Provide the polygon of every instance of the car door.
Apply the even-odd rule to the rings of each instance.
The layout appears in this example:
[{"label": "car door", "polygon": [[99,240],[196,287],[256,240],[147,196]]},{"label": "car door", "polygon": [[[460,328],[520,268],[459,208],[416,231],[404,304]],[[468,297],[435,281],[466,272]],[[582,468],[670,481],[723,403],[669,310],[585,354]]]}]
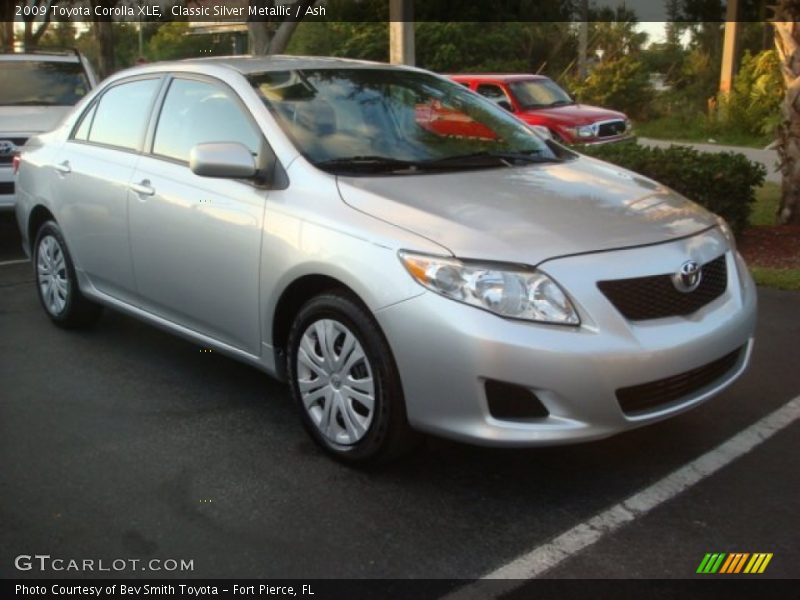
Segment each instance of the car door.
[{"label": "car door", "polygon": [[143,155],[133,175],[129,199],[131,248],[140,302],[143,308],[170,321],[254,355],[260,352],[259,275],[262,227],[267,191],[248,181],[202,177],[194,174],[188,166],[190,149],[196,144],[214,142],[240,142],[257,156],[266,150],[265,141],[247,109],[232,90],[222,83],[212,79],[177,76],[169,82],[152,136],[151,153]]},{"label": "car door", "polygon": [[128,187],[139,156],[151,110],[162,78],[155,77],[124,81],[109,88],[87,108],[73,133],[57,154],[53,167],[56,173],[52,192],[59,205],[59,220],[68,242],[70,251],[77,267],[99,291],[126,301],[132,300],[136,291],[131,259],[128,229],[127,201]]}]

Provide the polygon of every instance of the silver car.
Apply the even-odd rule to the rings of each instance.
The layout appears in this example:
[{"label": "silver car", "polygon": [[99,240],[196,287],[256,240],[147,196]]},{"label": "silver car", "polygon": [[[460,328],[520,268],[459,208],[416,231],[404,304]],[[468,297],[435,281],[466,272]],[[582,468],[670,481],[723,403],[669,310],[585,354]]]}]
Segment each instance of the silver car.
[{"label": "silver car", "polygon": [[85,57],[76,52],[43,52],[0,53],[0,211],[13,210],[15,201],[13,166],[14,158],[30,136],[53,129],[72,109],[74,105],[97,84],[94,72]]},{"label": "silver car", "polygon": [[92,324],[103,306],[116,309],[255,366],[288,383],[305,427],[321,447],[340,459],[355,462],[384,460],[411,447],[422,432],[488,446],[532,446],[594,440],[672,416],[698,405],[732,383],[749,364],[756,314],[756,290],[724,221],[658,183],[542,139],[504,110],[457,84],[423,70],[348,60],[275,56],[226,58],[155,64],[119,73],[86,98],[57,130],[29,141],[19,172],[17,219],[34,264],[38,295],[47,314],[58,326],[74,327]]}]

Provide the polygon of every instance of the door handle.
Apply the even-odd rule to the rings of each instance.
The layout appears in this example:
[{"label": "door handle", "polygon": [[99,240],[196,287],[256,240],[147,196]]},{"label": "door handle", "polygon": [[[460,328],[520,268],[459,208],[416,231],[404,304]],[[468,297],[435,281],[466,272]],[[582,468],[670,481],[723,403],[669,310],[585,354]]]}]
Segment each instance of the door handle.
[{"label": "door handle", "polygon": [[59,173],[64,174],[69,174],[72,170],[69,162],[70,161],[66,160],[61,163],[54,165],[54,167]]},{"label": "door handle", "polygon": [[155,193],[155,189],[151,185],[149,180],[145,179],[138,183],[134,183],[130,185],[130,189],[136,193],[141,196],[153,196]]}]

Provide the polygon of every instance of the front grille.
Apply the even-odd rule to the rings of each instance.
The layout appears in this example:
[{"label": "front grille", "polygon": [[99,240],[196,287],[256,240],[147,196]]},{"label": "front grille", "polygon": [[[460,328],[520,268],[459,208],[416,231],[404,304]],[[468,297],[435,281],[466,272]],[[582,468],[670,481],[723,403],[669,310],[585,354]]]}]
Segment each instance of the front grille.
[{"label": "front grille", "polygon": [[0,182],[0,195],[6,195],[15,193],[15,187],[14,182]]},{"label": "front grille", "polygon": [[635,416],[657,409],[688,396],[719,380],[729,373],[738,364],[743,348],[739,349],[719,359],[698,368],[667,378],[639,385],[618,389],[616,393],[617,399],[622,410],[626,415]]},{"label": "front grille", "polygon": [[724,255],[705,264],[702,268],[702,277],[699,285],[693,292],[680,292],[674,285],[670,274],[598,282],[597,286],[622,315],[633,321],[688,315],[693,313],[722,295],[727,287],[727,267]]},{"label": "front grille", "polygon": [[[27,138],[21,138],[5,137],[0,133],[0,141],[10,141],[17,147],[18,151],[24,146],[27,141]],[[14,154],[2,154],[0,157],[0,165],[8,164],[12,164]]]},{"label": "front grille", "polygon": [[598,137],[611,137],[624,134],[626,130],[626,125],[624,120],[616,120],[603,123],[598,126]]}]

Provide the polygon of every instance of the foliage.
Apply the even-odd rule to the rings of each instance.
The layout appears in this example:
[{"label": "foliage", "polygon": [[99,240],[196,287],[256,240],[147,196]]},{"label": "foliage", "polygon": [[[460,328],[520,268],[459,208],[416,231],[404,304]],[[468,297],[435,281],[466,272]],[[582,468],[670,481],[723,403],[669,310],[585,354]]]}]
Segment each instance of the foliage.
[{"label": "foliage", "polygon": [[618,165],[656,180],[726,219],[737,233],[747,226],[752,205],[756,198],[756,190],[764,181],[766,171],[762,165],[750,161],[742,154],[729,152],[715,153],[702,153],[689,147],[675,146],[664,148],[646,147],[633,143],[587,147],[582,152]]},{"label": "foliage", "polygon": [[648,74],[641,61],[634,57],[626,55],[614,60],[603,61],[596,65],[584,81],[575,80],[566,84],[581,102],[608,107],[623,111],[633,118],[647,117],[653,96]]},{"label": "foliage", "polygon": [[718,117],[728,128],[757,134],[761,133],[773,134],[780,117],[780,108],[785,92],[784,83],[777,54],[773,49],[754,55],[746,52],[741,62],[741,66],[735,78],[731,91],[727,96],[720,94]]},{"label": "foliage", "polygon": [[145,51],[145,57],[150,61],[172,60],[195,57],[231,54],[232,42],[231,34],[199,35],[189,35],[189,25],[185,22],[170,22],[159,26],[147,45]]},{"label": "foliage", "polygon": [[[419,21],[415,25],[417,65],[439,72],[543,72],[557,77],[573,63],[577,45],[576,33],[572,24],[564,22],[553,23],[431,22]],[[323,22],[304,22],[299,25],[289,45],[288,52],[293,54],[328,55],[384,61],[388,59],[388,24],[382,21],[348,22],[327,21]]]}]

